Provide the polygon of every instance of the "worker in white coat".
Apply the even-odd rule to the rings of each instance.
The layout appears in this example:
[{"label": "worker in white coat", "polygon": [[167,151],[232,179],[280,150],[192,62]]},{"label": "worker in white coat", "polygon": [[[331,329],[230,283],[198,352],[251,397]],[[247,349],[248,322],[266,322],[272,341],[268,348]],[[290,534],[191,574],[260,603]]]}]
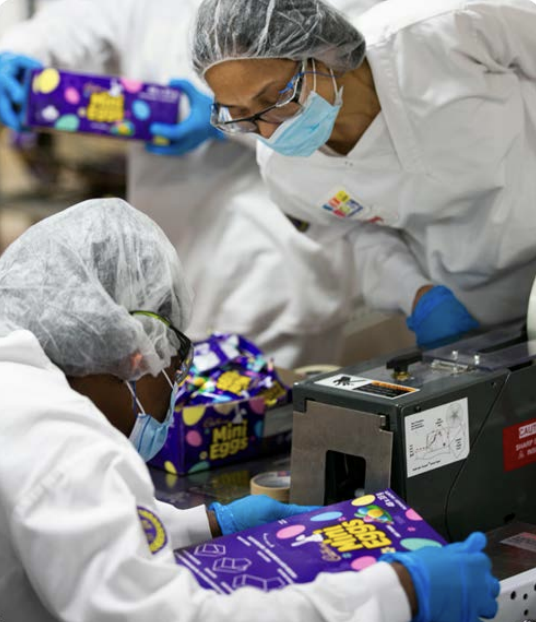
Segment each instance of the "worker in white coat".
[{"label": "worker in white coat", "polygon": [[250,587],[225,596],[201,588],[191,573],[174,562],[173,549],[205,540],[221,530],[224,534],[308,509],[281,504],[265,497],[246,497],[225,506],[217,505],[210,517],[204,507],[183,511],[157,501],[145,462],[163,445],[173,412],[169,402],[188,369],[190,342],[183,332],[189,317],[189,292],[174,248],[156,224],[121,200],[89,201],[48,219],[30,229],[0,257],[0,479],[0,618],[7,621],[61,622],[170,622],[327,621],[408,622],[413,617],[420,622],[451,622],[459,619],[476,622],[479,615],[494,616],[499,583],[491,576],[483,534],[472,534],[465,543],[394,555],[361,573],[321,574],[312,584],[266,593]]},{"label": "worker in white coat", "polygon": [[207,0],[201,5],[194,42],[194,63],[215,93],[213,125],[229,132],[258,134],[258,160],[274,200],[295,216],[311,221],[310,237],[329,246],[342,237],[350,240],[355,252],[355,272],[369,304],[376,308],[404,311],[420,345],[430,345],[474,329],[523,318],[536,268],[536,37],[536,4],[530,0],[392,0],[380,3],[352,22],[320,0]]},{"label": "worker in white coat", "polygon": [[76,71],[108,72],[110,64],[128,78],[166,84],[171,80],[184,91],[192,114],[177,126],[155,126],[154,133],[172,141],[169,147],[134,145],[129,148],[128,200],[157,221],[176,246],[196,295],[194,319],[190,328],[193,339],[203,338],[212,330],[239,332],[257,343],[267,354],[274,355],[277,363],[286,367],[313,362],[336,362],[343,345],[341,328],[346,322],[357,292],[351,272],[351,249],[342,241],[328,249],[311,239],[307,239],[270,200],[255,163],[254,146],[220,139],[224,136],[210,125],[210,98],[191,68],[188,45],[199,0],[58,0],[38,13],[35,18],[12,29],[0,42],[0,100],[0,121],[18,130],[22,123],[15,106],[23,96],[20,85],[29,62],[22,55],[45,64]]}]

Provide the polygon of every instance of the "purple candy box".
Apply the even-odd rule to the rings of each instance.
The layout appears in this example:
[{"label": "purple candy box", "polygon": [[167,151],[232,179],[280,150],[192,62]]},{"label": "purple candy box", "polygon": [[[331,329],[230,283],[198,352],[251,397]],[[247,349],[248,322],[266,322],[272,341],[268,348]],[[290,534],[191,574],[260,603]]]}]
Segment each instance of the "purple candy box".
[{"label": "purple candy box", "polygon": [[216,539],[211,542],[175,551],[176,562],[191,570],[202,587],[215,590],[220,593],[228,593],[245,586],[255,587],[267,592],[292,584],[312,582],[320,572],[360,571],[374,564],[384,553],[396,551],[412,551],[427,546],[443,546],[446,542],[390,489],[374,494],[322,508],[316,511],[247,530],[237,534]]},{"label": "purple candy box", "polygon": [[291,439],[292,417],[291,379],[286,377],[292,374],[277,371],[256,346],[240,336],[215,333],[203,341],[195,344],[195,355],[190,375],[177,394],[174,417],[165,445],[149,464],[172,473],[184,474],[196,472],[289,449]]},{"label": "purple candy box", "polygon": [[27,99],[24,112],[24,122],[27,127],[57,131],[95,134],[118,138],[140,140],[161,145],[170,144],[166,139],[154,137],[149,130],[153,123],[177,124],[179,120],[180,91],[172,87],[141,82],[118,77],[107,77],[60,71],[52,67],[29,72],[27,78]]}]

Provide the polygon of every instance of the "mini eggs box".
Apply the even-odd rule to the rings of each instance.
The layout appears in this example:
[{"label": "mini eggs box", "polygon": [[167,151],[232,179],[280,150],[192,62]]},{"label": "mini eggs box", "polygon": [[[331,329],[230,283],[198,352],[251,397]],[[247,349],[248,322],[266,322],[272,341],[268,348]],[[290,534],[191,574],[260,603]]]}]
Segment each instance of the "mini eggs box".
[{"label": "mini eggs box", "polygon": [[413,551],[426,546],[442,547],[445,542],[414,510],[410,508],[391,490],[384,491],[325,507],[315,511],[246,530],[236,534],[215,539],[207,543],[175,551],[176,562],[190,569],[202,587],[225,594],[247,586],[269,591],[289,585],[312,582],[320,572],[360,571],[376,563],[384,553]]},{"label": "mini eggs box", "polygon": [[116,77],[108,77],[62,71],[52,68],[29,71],[27,78],[27,98],[23,112],[24,123],[27,128],[76,133],[86,133],[118,138],[140,140],[157,144],[169,144],[166,140],[155,136],[149,131],[152,123],[178,124],[181,92],[175,88]]},{"label": "mini eggs box", "polygon": [[164,447],[150,464],[173,474],[192,473],[290,449],[292,426],[292,398],[290,386],[301,377],[292,372],[276,369],[255,345],[239,335],[215,333],[204,341],[196,343],[193,364],[187,380],[181,387],[176,396],[174,418]]}]

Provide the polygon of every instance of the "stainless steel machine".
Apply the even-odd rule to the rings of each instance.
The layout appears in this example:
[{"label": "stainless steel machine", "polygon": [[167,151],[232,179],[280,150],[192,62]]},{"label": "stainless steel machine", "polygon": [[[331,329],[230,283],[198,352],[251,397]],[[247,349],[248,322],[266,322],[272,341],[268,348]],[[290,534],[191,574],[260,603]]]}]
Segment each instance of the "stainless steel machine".
[{"label": "stainless steel machine", "polygon": [[536,340],[528,340],[525,324],[513,324],[435,350],[405,352],[389,359],[380,359],[308,379],[294,386],[294,408],[291,502],[307,504],[330,503],[349,498],[362,491],[372,491],[390,487],[401,496],[440,532],[450,539],[460,539],[475,529],[488,531],[517,519],[536,524]]}]

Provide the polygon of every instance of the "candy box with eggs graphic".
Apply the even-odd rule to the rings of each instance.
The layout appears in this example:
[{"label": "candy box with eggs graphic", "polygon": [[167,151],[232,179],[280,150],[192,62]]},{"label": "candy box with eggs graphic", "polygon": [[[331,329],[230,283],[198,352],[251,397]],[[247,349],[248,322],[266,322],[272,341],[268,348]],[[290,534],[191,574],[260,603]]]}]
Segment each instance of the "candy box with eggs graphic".
[{"label": "candy box with eggs graphic", "polygon": [[446,542],[390,489],[375,494],[321,508],[315,511],[250,529],[203,544],[175,551],[176,562],[189,568],[202,587],[212,589],[220,593],[228,593],[246,586],[255,587],[265,591],[282,588],[287,585],[312,582],[320,572],[360,571],[376,563],[383,553],[411,551],[427,546],[442,547]]},{"label": "candy box with eggs graphic", "polygon": [[220,333],[213,333],[204,340],[194,344],[194,357],[187,379],[179,388],[175,399],[174,416],[165,445],[158,455],[151,461],[151,465],[174,474],[192,473],[290,449],[293,411],[291,385],[303,377],[293,372],[275,368],[272,361],[266,358],[257,346],[240,335]]},{"label": "candy box with eggs graphic", "polygon": [[76,133],[86,133],[118,138],[140,140],[162,145],[169,144],[164,138],[155,138],[149,129],[153,123],[175,124],[179,123],[179,109],[181,94],[178,89],[163,85],[153,84],[117,77],[109,77],[61,71],[52,68],[29,71],[26,78],[27,96],[23,112],[24,124],[27,128]]},{"label": "candy box with eggs graphic", "polygon": [[176,474],[193,473],[242,461],[289,450],[291,445],[292,425],[292,392],[290,386],[301,377],[290,371],[277,369],[280,382],[274,384],[272,394],[277,394],[276,401],[266,399],[266,395],[223,403],[188,406],[176,405],[174,419],[163,448],[151,462],[151,466]]}]

